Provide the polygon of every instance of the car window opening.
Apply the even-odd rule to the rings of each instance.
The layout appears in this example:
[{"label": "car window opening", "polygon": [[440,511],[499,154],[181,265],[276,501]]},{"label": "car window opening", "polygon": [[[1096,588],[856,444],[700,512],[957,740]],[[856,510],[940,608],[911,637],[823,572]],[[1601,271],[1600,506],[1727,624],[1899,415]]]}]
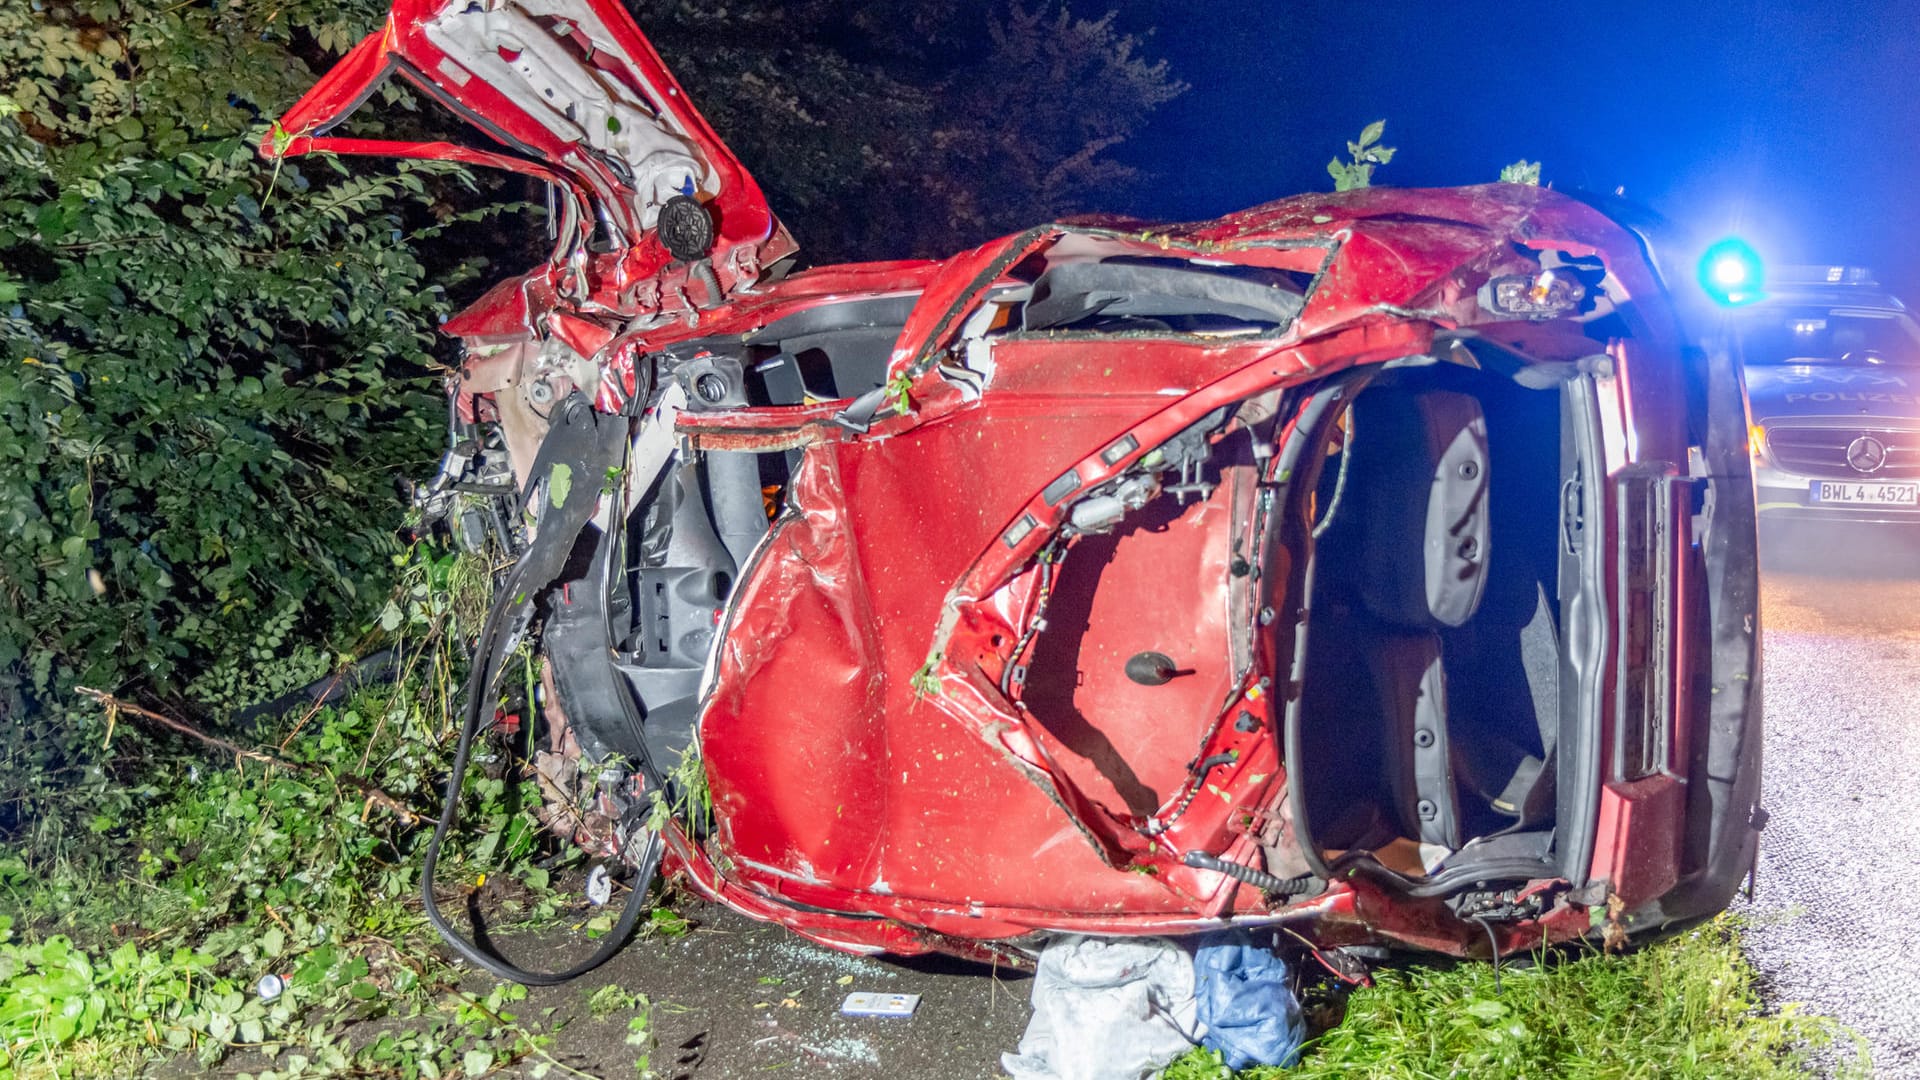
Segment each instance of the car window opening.
[{"label": "car window opening", "polygon": [[1066,261],[1051,266],[1036,279],[1022,314],[1022,330],[1134,331],[1197,334],[1253,330],[1280,330],[1288,326],[1304,307],[1304,295],[1296,276],[1285,271],[1245,266],[1214,266],[1185,259],[1141,256],[1115,256],[1095,261]]},{"label": "car window opening", "polygon": [[1769,305],[1746,314],[1737,327],[1742,360],[1749,365],[1825,364],[1911,366],[1920,365],[1920,344],[1908,322],[1894,313],[1821,307],[1786,308]]}]

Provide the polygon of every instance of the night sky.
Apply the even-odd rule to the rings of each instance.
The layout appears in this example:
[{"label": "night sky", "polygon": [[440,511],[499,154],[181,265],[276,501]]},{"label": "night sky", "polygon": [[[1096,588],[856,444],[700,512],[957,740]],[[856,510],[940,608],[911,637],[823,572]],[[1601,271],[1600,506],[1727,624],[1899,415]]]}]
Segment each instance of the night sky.
[{"label": "night sky", "polygon": [[1544,162],[1543,181],[1558,187],[1625,193],[1708,239],[1737,231],[1776,262],[1848,262],[1869,264],[1914,299],[1920,294],[1920,108],[1920,2],[1478,4],[1347,2],[1202,4],[1188,0],[1126,0],[1119,21],[1129,31],[1153,30],[1146,52],[1166,58],[1192,90],[1159,112],[1153,130],[1136,139],[1125,156],[1161,177],[1145,206],[1123,208],[1165,220],[1207,217],[1297,191],[1331,187],[1324,165],[1368,121],[1384,118],[1397,156],[1375,181],[1404,187],[1493,181],[1502,165],[1523,157]]}]

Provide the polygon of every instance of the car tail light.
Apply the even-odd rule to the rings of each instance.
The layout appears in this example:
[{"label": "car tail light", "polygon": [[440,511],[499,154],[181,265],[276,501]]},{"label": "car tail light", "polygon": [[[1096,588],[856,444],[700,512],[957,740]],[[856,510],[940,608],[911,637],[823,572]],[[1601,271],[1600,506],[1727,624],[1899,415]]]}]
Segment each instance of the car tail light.
[{"label": "car tail light", "polygon": [[1505,316],[1538,320],[1554,318],[1579,311],[1587,295],[1587,288],[1570,269],[1545,269],[1534,275],[1510,275],[1493,278],[1479,291],[1478,302],[1482,308]]}]

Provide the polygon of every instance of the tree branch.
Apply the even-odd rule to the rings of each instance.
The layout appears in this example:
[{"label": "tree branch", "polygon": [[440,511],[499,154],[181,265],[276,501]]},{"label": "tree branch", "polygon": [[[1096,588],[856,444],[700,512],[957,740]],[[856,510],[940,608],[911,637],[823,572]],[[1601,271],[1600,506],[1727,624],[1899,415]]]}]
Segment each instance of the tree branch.
[{"label": "tree branch", "polygon": [[109,733],[119,713],[127,713],[226,751],[241,760],[250,760],[285,769],[291,772],[324,777],[332,782],[343,783],[364,795],[369,803],[394,814],[404,824],[411,826],[420,820],[420,816],[396,798],[363,778],[351,775],[338,775],[290,761],[265,752],[245,748],[228,740],[204,732],[184,722],[124,701],[107,692],[86,687],[75,687],[76,691],[99,702],[108,713]]}]

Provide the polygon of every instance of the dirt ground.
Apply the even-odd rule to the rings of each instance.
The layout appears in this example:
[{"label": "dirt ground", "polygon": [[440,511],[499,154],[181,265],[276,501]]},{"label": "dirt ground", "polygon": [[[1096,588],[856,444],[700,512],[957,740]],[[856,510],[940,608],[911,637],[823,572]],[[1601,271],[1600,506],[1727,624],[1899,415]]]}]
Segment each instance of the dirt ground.
[{"label": "dirt ground", "polygon": [[[559,1027],[553,1052],[563,1063],[608,1080],[635,1076],[636,1049],[625,1042],[631,1010],[595,1020],[586,1006],[589,995],[609,983],[650,998],[657,1045],[650,1056],[653,1069],[662,1077],[708,1080],[769,1075],[818,1076],[861,1080],[966,1080],[999,1076],[999,1055],[1014,1049],[1028,1020],[1028,975],[945,958],[902,960],[861,958],[814,946],[783,929],[754,922],[714,905],[683,907],[698,927],[681,938],[650,937],[638,940],[603,967],[568,986],[534,989],[516,1010],[523,1022],[538,1019],[545,1008],[557,1010],[541,1028]],[[847,994],[858,991],[920,994],[921,1002],[910,1019],[842,1017],[838,1011]],[[539,941],[507,942],[509,955],[553,968],[587,947],[582,940]]]}]

